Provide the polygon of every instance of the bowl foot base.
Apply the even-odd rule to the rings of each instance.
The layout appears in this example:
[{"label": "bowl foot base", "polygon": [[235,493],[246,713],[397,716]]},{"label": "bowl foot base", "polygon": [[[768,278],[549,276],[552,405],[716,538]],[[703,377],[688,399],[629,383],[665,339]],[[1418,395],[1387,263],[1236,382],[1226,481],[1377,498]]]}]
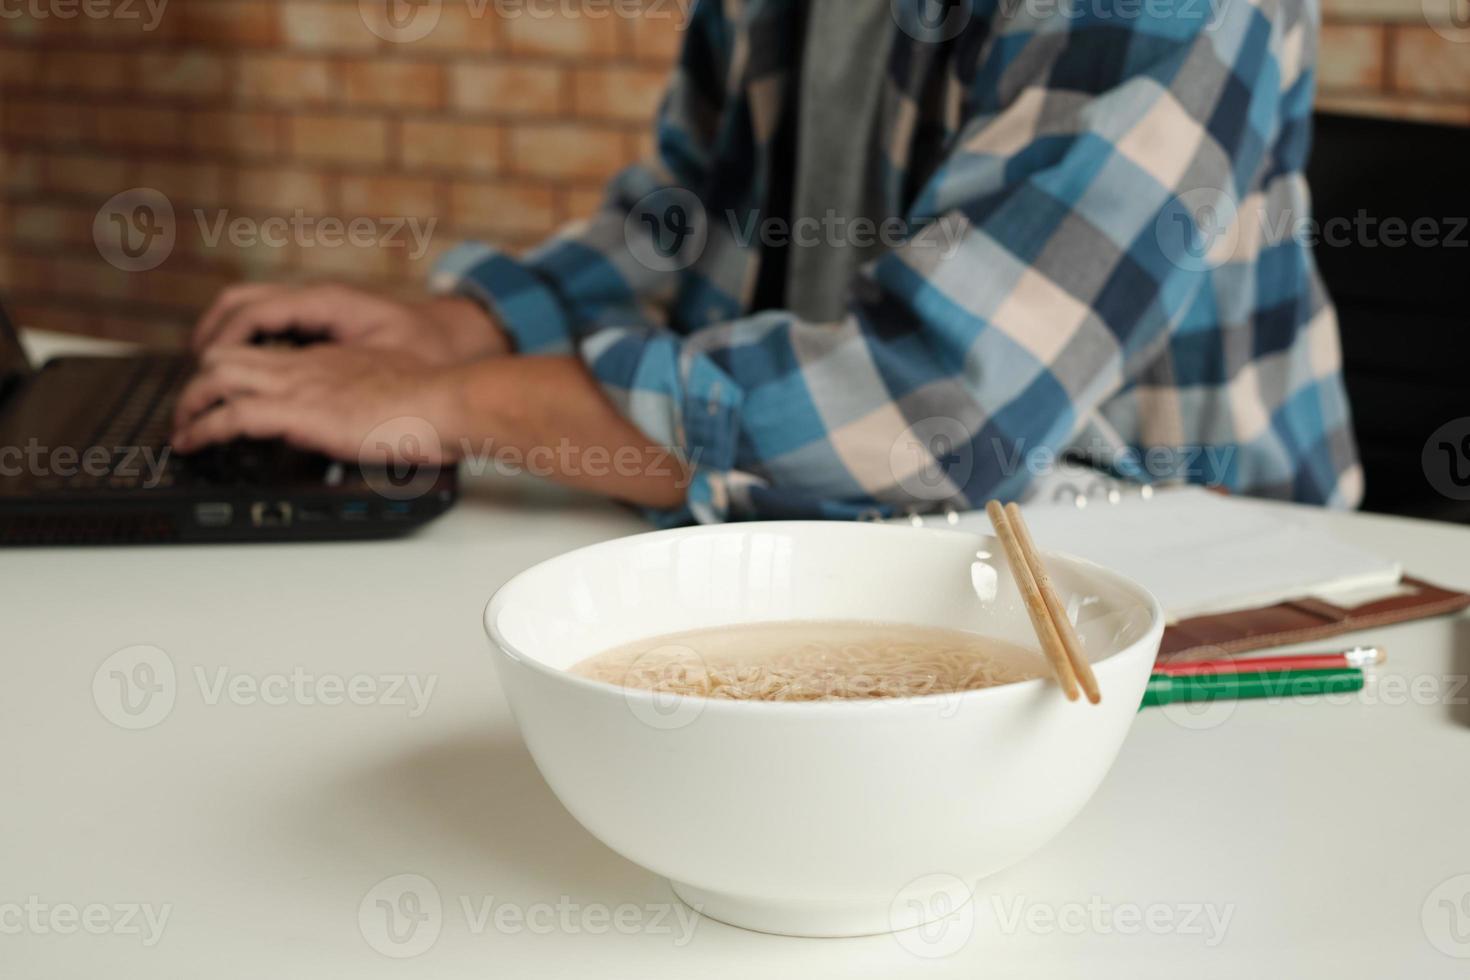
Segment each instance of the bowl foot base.
[{"label": "bowl foot base", "polygon": [[681,901],[704,916],[733,926],[764,933],[796,937],[821,938],[856,937],[891,933],[935,922],[952,914],[970,900],[970,892],[959,879],[948,875],[936,875],[919,881],[889,902],[859,902],[783,901],[732,895],[699,888],[671,880],[672,889]]}]

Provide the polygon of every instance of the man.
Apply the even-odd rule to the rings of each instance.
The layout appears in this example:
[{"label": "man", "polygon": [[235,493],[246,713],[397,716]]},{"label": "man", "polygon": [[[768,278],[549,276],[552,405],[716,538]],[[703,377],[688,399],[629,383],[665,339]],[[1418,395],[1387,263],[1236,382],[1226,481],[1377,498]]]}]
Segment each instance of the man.
[{"label": "man", "polygon": [[[1340,373],[1335,321],[1307,249],[1289,233],[1307,218],[1304,167],[1313,83],[1314,21],[1305,0],[1001,0],[730,0],[697,4],[657,127],[657,159],[619,175],[600,214],[520,261],[472,243],[447,254],[433,280],[440,297],[408,305],[340,287],[239,286],[224,293],[198,325],[204,368],[179,403],[177,447],[184,451],[235,436],[275,436],[351,459],[385,419],[425,419],[439,438],[424,455],[446,459],[486,442],[513,449],[563,444],[559,478],[646,507],[663,523],[756,517],[849,516],[1022,497],[1046,460],[1067,456],[1137,481],[1191,480],[1273,497],[1351,507],[1362,493]],[[679,448],[688,466],[617,471],[575,463],[590,448],[641,453],[652,444]],[[286,352],[241,346],[250,336],[291,326],[324,329],[339,344]]]}]

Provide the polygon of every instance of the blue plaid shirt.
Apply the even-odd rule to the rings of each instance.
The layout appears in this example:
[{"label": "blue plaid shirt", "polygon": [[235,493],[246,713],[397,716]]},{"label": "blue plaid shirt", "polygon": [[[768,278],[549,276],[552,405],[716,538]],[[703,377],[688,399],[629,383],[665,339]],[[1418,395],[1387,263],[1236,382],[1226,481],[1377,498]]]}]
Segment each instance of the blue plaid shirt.
[{"label": "blue plaid shirt", "polygon": [[498,314],[522,354],[578,353],[622,411],[652,439],[681,448],[696,468],[683,509],[654,515],[663,524],[745,518],[842,517],[983,504],[988,498],[1021,498],[1054,461],[1074,460],[1138,482],[1208,482],[1242,493],[1351,507],[1362,495],[1334,316],[1301,233],[1310,206],[1302,172],[1308,150],[1317,11],[1304,0],[964,0],[895,0],[896,31],[872,151],[893,241],[853,277],[843,318],[821,323],[757,304],[762,259],[773,253],[762,210],[791,177],[769,149],[801,67],[789,30],[801,0],[701,0],[692,11],[679,62],[657,121],[657,155],[613,180],[603,210],[521,259],[473,242],[448,252],[435,272],[435,288],[476,297]]}]

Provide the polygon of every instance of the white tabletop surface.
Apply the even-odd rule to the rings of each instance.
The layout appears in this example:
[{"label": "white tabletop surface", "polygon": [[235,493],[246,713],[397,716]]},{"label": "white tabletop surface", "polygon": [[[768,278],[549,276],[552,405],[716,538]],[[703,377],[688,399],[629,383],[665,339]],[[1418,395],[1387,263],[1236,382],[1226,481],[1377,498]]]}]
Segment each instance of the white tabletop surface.
[{"label": "white tabletop surface", "polygon": [[[1470,974],[1470,618],[1435,619],[1360,636],[1391,648],[1390,662],[1365,692],[1330,703],[1254,703],[1144,710],[1098,795],[1068,830],[1036,856],[980,884],[980,898],[939,932],[845,940],[801,940],[766,936],[687,916],[663,881],[606,850],[564,811],[537,775],[499,693],[479,623],[484,600],[513,574],[541,558],[645,527],[619,508],[518,479],[470,478],[460,506],[409,540],[373,544],[0,551],[0,656],[0,977],[37,978],[617,977],[1216,977],[1449,978]],[[1470,589],[1470,529],[1364,515],[1312,514],[1347,540],[1398,558],[1416,575]],[[115,652],[143,644],[175,677],[142,716],[122,713]],[[406,882],[425,903],[413,944],[394,945],[380,899],[397,904]],[[357,690],[361,703],[333,703],[337,683]],[[38,350],[64,347],[57,338],[32,337]]]}]

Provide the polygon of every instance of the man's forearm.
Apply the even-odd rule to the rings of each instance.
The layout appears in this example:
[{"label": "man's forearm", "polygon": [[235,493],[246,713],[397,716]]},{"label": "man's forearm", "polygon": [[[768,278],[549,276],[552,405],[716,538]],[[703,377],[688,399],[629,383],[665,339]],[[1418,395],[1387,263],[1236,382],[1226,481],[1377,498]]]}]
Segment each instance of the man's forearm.
[{"label": "man's forearm", "polygon": [[688,467],[672,447],[659,446],[621,415],[579,359],[572,357],[516,357],[484,359],[460,365],[445,372],[452,406],[444,439],[462,454],[481,452],[514,454],[534,472],[589,491],[643,506],[670,508],[682,504],[688,484]]}]

